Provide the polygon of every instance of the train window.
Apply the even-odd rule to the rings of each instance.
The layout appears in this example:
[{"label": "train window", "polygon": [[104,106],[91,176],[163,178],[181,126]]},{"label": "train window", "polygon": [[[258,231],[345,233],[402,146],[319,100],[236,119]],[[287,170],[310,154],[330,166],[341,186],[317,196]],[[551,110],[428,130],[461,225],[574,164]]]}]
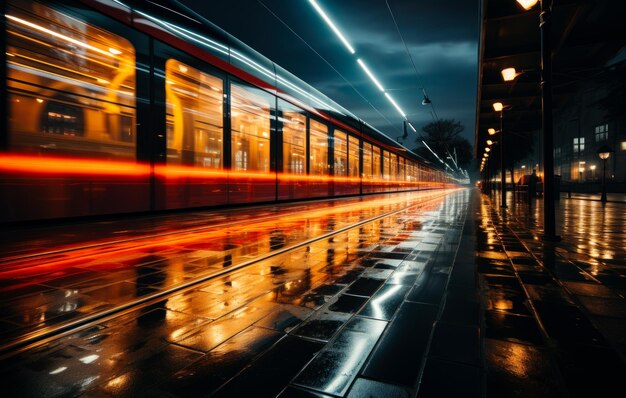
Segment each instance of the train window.
[{"label": "train window", "polygon": [[349,173],[350,177],[360,177],[360,163],[359,165],[360,154],[359,139],[355,137],[349,136],[349,144],[348,148],[349,156]]},{"label": "train window", "polygon": [[397,171],[398,167],[398,156],[395,154],[391,153],[390,156],[390,179],[392,180],[396,180],[398,179],[398,175]]},{"label": "train window", "polygon": [[334,130],[334,176],[348,176],[348,147],[347,134],[338,130]]},{"label": "train window", "polygon": [[283,147],[283,172],[293,174],[306,174],[305,164],[306,152],[306,117],[301,109],[292,106],[285,101],[279,100],[278,106],[281,113],[279,119],[282,125]]},{"label": "train window", "polygon": [[129,40],[35,2],[10,1],[6,9],[6,36],[7,83],[9,116],[9,140],[11,149],[17,151],[114,158],[135,158],[135,51]]},{"label": "train window", "polygon": [[270,172],[270,132],[272,115],[271,114],[271,105],[274,101],[273,97],[262,90],[242,84],[231,83],[231,124],[232,170]]},{"label": "train window", "polygon": [[167,162],[199,166],[209,168],[222,168],[223,128],[223,80],[202,72],[190,66],[170,58],[166,63],[166,93],[167,115]]},{"label": "train window", "polygon": [[365,142],[363,144],[363,172],[362,174],[364,178],[371,179],[373,175],[372,162],[372,144]]},{"label": "train window", "polygon": [[403,157],[399,157],[399,180],[404,181],[406,178],[406,165],[405,160]]},{"label": "train window", "polygon": [[381,177],[381,151],[380,147],[374,146],[373,147],[373,175],[374,179],[380,179]]},{"label": "train window", "polygon": [[310,156],[309,163],[311,175],[328,175],[328,127],[324,124],[310,119]]},{"label": "train window", "polygon": [[383,155],[383,177],[386,181],[391,179],[390,172],[390,153],[387,151],[382,151]]}]

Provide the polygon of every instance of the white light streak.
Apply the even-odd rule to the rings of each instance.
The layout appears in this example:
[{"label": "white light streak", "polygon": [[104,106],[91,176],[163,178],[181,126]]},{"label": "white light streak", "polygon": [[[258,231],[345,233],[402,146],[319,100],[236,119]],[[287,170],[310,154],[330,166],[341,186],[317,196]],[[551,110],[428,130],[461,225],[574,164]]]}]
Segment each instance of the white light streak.
[{"label": "white light streak", "polygon": [[394,100],[386,91],[385,93],[384,93],[387,98],[398,111],[401,115],[402,117],[406,119],[406,115],[404,112]]},{"label": "white light streak", "polygon": [[381,92],[382,92],[386,91],[382,85],[373,74],[361,59],[357,59],[357,62],[365,72],[368,76],[371,79]]},{"label": "white light streak", "polygon": [[416,133],[417,132],[413,125],[409,122],[408,123],[409,127]]},{"label": "white light streak", "polygon": [[309,0],[309,1],[324,20],[338,37],[350,52],[352,54],[356,54],[354,49],[343,35],[327,15],[317,3],[315,0]]}]

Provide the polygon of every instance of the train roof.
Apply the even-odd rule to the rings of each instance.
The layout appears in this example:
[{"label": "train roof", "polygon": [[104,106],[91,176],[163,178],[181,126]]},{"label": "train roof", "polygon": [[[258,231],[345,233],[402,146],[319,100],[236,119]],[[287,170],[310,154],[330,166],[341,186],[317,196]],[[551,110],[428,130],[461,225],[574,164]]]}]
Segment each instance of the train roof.
[{"label": "train roof", "polygon": [[142,27],[152,33],[164,32],[190,44],[222,62],[217,67],[231,66],[227,71],[232,73],[233,69],[244,72],[249,82],[260,86],[264,89],[309,111],[320,116],[332,119],[345,127],[362,132],[382,144],[387,149],[392,149],[410,158],[429,164],[438,169],[441,168],[431,163],[358,117],[310,85],[255,50],[224,30],[208,19],[176,0],[151,1],[147,0],[83,0],[83,2],[114,13],[118,18],[122,14],[128,14],[127,22]]}]

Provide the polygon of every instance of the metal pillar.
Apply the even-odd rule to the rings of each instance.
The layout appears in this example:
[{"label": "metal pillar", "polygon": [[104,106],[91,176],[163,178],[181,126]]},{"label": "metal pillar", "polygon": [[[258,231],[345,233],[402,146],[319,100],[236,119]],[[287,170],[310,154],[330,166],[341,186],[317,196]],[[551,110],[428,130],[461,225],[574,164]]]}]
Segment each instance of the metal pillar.
[{"label": "metal pillar", "polygon": [[543,191],[544,204],[543,208],[544,216],[544,232],[542,239],[546,241],[559,241],[560,237],[556,235],[555,219],[554,178],[553,138],[552,95],[551,79],[552,77],[552,61],[551,56],[552,48],[550,38],[550,32],[552,12],[552,0],[541,0],[540,24],[541,44],[541,78],[542,100],[542,125],[543,147],[542,154],[544,171],[543,182]]}]

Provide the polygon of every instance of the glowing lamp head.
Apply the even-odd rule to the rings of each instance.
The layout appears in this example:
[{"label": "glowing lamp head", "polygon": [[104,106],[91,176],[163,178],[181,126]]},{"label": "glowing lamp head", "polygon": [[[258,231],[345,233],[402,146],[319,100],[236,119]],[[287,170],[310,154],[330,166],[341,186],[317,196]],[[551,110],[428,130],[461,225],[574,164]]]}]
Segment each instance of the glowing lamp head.
[{"label": "glowing lamp head", "polygon": [[492,140],[488,140],[486,141],[487,145],[491,146],[492,144],[493,146],[493,141]]},{"label": "glowing lamp head", "polygon": [[488,147],[486,147],[485,150],[485,152],[490,152],[491,149]]},{"label": "glowing lamp head", "polygon": [[493,128],[489,128],[488,130],[488,134],[490,135],[494,135],[496,134],[496,130]]},{"label": "glowing lamp head", "polygon": [[606,145],[604,145],[598,149],[597,152],[597,153],[600,158],[600,159],[605,160],[609,158],[611,153],[613,150],[609,147]]},{"label": "glowing lamp head", "polygon": [[538,0],[517,0],[517,1],[525,10],[529,10],[530,9],[538,3]]},{"label": "glowing lamp head", "polygon": [[496,112],[499,112],[503,110],[503,104],[501,102],[497,102],[493,104],[493,107]]},{"label": "glowing lamp head", "polygon": [[515,79],[518,75],[515,68],[506,68],[501,71],[502,76],[504,81],[511,81]]}]

